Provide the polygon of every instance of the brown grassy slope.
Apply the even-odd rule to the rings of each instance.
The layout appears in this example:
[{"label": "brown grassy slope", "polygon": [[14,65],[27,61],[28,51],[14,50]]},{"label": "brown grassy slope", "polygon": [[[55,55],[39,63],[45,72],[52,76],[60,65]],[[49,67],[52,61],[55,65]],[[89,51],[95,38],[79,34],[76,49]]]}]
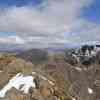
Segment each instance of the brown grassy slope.
[{"label": "brown grassy slope", "polygon": [[5,55],[1,57],[0,60],[0,71],[1,69],[0,76],[0,87],[1,87],[6,83],[7,83],[9,79],[15,75],[20,72],[28,74],[33,71],[33,64],[29,62],[25,62],[25,61],[21,59],[17,59],[16,57],[12,56],[5,56]]},{"label": "brown grassy slope", "polygon": [[[37,70],[37,72],[38,72],[44,75],[45,75],[48,79],[50,75],[50,79],[53,79],[55,83],[56,86],[52,87],[55,91],[50,98],[47,96],[51,90],[49,86],[48,88],[49,85],[44,85],[44,88],[42,84],[42,87],[40,89],[41,92],[40,93],[40,95],[38,90],[36,93],[37,94],[39,94],[35,96],[39,97],[38,96],[42,97],[41,96],[44,98],[45,94],[44,96],[45,91],[47,93],[46,95],[48,99],[45,100],[48,100],[53,97],[54,95],[60,97],[58,98],[63,97],[68,97],[66,93],[69,83],[68,85],[67,80],[65,80],[64,74],[62,74],[63,73],[65,69],[62,68],[62,66],[66,66],[59,63],[58,64],[56,63],[55,62],[56,66],[56,67],[59,66],[59,68],[53,68],[53,74],[49,68],[47,68],[49,65],[50,63],[50,67],[52,66],[53,62],[49,62],[46,64],[39,65],[39,66],[41,66],[41,68],[40,70],[37,64],[37,66],[33,67],[35,66],[30,62],[27,62],[22,59],[18,58],[17,58],[14,56],[5,56],[5,55],[1,57],[0,60],[0,70],[1,68],[2,72],[0,72],[0,88],[2,88],[11,78],[12,77],[18,73],[21,72],[25,74],[26,76],[26,74],[30,74],[32,71]],[[18,90],[17,92],[14,90],[10,90],[12,91],[8,92],[7,98],[10,98],[10,100],[16,99],[17,100],[29,100],[27,99],[23,99],[27,97],[23,97],[23,94],[21,93],[19,94]],[[35,95],[34,92],[33,91],[33,95]],[[61,75],[60,72],[60,70],[61,71]],[[47,82],[43,83],[46,84],[46,83]],[[48,90],[49,88],[50,90],[50,91]],[[65,87],[66,85],[66,89]],[[41,100],[43,99],[39,99]],[[61,92],[58,92],[59,91]]]}]

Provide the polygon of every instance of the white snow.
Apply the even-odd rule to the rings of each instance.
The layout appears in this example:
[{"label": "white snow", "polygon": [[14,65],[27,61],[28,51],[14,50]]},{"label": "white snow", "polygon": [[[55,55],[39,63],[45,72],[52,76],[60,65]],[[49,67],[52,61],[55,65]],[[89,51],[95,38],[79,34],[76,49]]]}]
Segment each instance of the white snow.
[{"label": "white snow", "polygon": [[[12,89],[12,87],[16,88],[17,90],[22,91],[26,94],[29,92],[30,87],[36,88],[35,87],[35,83],[33,81],[34,78],[31,76],[24,76],[23,74],[19,73],[11,79],[5,87],[4,85],[4,88],[0,90],[0,96],[1,98],[5,97],[5,96],[7,92],[8,91]],[[22,89],[21,87],[22,85]],[[20,88],[21,88],[21,89],[20,90]]]},{"label": "white snow", "polygon": [[1,73],[4,71],[0,70],[0,74]]},{"label": "white snow", "polygon": [[75,54],[72,54],[72,56],[78,61],[76,62],[80,62],[80,61],[79,57]]},{"label": "white snow", "polygon": [[72,97],[72,100],[76,100],[76,98]]},{"label": "white snow", "polygon": [[89,94],[93,94],[93,90],[90,88],[88,88],[88,92]]},{"label": "white snow", "polygon": [[[10,80],[9,81],[0,91],[0,98],[4,98],[7,92],[13,88],[13,87],[18,90],[21,91],[26,94],[28,93],[30,88],[32,87],[35,88],[36,86],[35,87],[34,77],[30,75],[29,76],[25,76],[21,73],[19,73]],[[46,80],[52,85],[54,85],[54,83],[53,82],[42,75],[39,74],[35,72],[32,72],[33,75],[36,75],[37,74],[41,79]]]},{"label": "white snow", "polygon": [[76,67],[74,68],[78,71],[82,71],[82,68],[78,67]]}]

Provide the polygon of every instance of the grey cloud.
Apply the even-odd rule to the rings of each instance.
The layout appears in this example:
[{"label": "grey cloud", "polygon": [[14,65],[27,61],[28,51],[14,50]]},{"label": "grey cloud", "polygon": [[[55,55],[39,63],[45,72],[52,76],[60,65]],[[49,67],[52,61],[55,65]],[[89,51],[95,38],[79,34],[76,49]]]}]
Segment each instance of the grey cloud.
[{"label": "grey cloud", "polygon": [[76,23],[72,25],[71,30],[68,32],[73,33],[74,38],[75,36],[76,42],[78,42],[83,43],[81,42],[85,43],[83,42],[93,42],[100,41],[100,25],[95,23],[93,23],[89,21],[81,19],[77,21],[76,22]]},{"label": "grey cloud", "polygon": [[25,40],[18,36],[4,36],[0,37],[0,43],[5,44],[24,44],[25,42]]},{"label": "grey cloud", "polygon": [[[82,10],[82,8],[87,7],[91,4],[93,0],[49,0],[44,4],[42,4],[35,8],[31,6],[17,7],[11,7],[2,11],[1,9],[0,12],[0,31],[5,32],[16,32],[17,36],[21,38],[20,42],[23,42],[23,44],[19,44],[19,46],[21,46],[25,44],[28,47],[34,46],[35,47],[44,47],[49,46],[53,44],[59,44],[72,43],[77,40],[81,40],[81,36],[75,37],[74,39],[71,35],[67,35],[68,31],[70,33],[76,31],[77,33],[77,29],[80,28],[79,23],[76,23],[76,21],[80,18],[80,14]],[[40,9],[41,7],[42,5],[42,9]],[[75,22],[75,26],[74,24]],[[18,40],[17,41],[18,43]],[[41,45],[42,44],[44,45]]]}]

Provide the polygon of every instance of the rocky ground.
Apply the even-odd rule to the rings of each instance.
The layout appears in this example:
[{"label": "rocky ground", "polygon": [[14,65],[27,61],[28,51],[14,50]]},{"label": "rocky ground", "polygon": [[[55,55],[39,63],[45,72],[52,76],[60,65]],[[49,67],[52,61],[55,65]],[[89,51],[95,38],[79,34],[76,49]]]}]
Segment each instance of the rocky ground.
[{"label": "rocky ground", "polygon": [[[74,64],[70,64],[65,60],[64,56],[57,56],[57,55],[50,58],[47,62],[40,64],[34,64],[30,62],[17,57],[17,58],[13,55],[3,55],[1,56],[0,57],[0,89],[1,91],[8,82],[9,84],[9,80],[10,80],[19,73],[23,74],[23,77],[25,77],[29,75],[33,77],[34,78],[35,88],[31,87],[29,89],[28,94],[24,93],[24,91],[19,91],[22,89],[18,89],[14,88],[14,86],[8,91],[7,92],[4,98],[0,98],[0,100],[100,100],[100,65],[96,63],[88,66],[85,66],[81,64],[77,64],[73,65]],[[23,87],[23,83],[20,87],[21,88]]]}]

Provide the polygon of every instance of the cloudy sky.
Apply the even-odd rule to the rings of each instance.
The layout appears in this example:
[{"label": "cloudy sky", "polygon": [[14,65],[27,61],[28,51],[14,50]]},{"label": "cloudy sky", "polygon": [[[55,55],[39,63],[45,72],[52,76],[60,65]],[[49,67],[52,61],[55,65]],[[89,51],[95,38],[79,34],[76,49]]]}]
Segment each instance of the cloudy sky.
[{"label": "cloudy sky", "polygon": [[0,48],[11,48],[41,48],[56,47],[60,47],[77,44],[88,43],[92,43],[99,42],[100,38],[100,0],[0,0]]}]

